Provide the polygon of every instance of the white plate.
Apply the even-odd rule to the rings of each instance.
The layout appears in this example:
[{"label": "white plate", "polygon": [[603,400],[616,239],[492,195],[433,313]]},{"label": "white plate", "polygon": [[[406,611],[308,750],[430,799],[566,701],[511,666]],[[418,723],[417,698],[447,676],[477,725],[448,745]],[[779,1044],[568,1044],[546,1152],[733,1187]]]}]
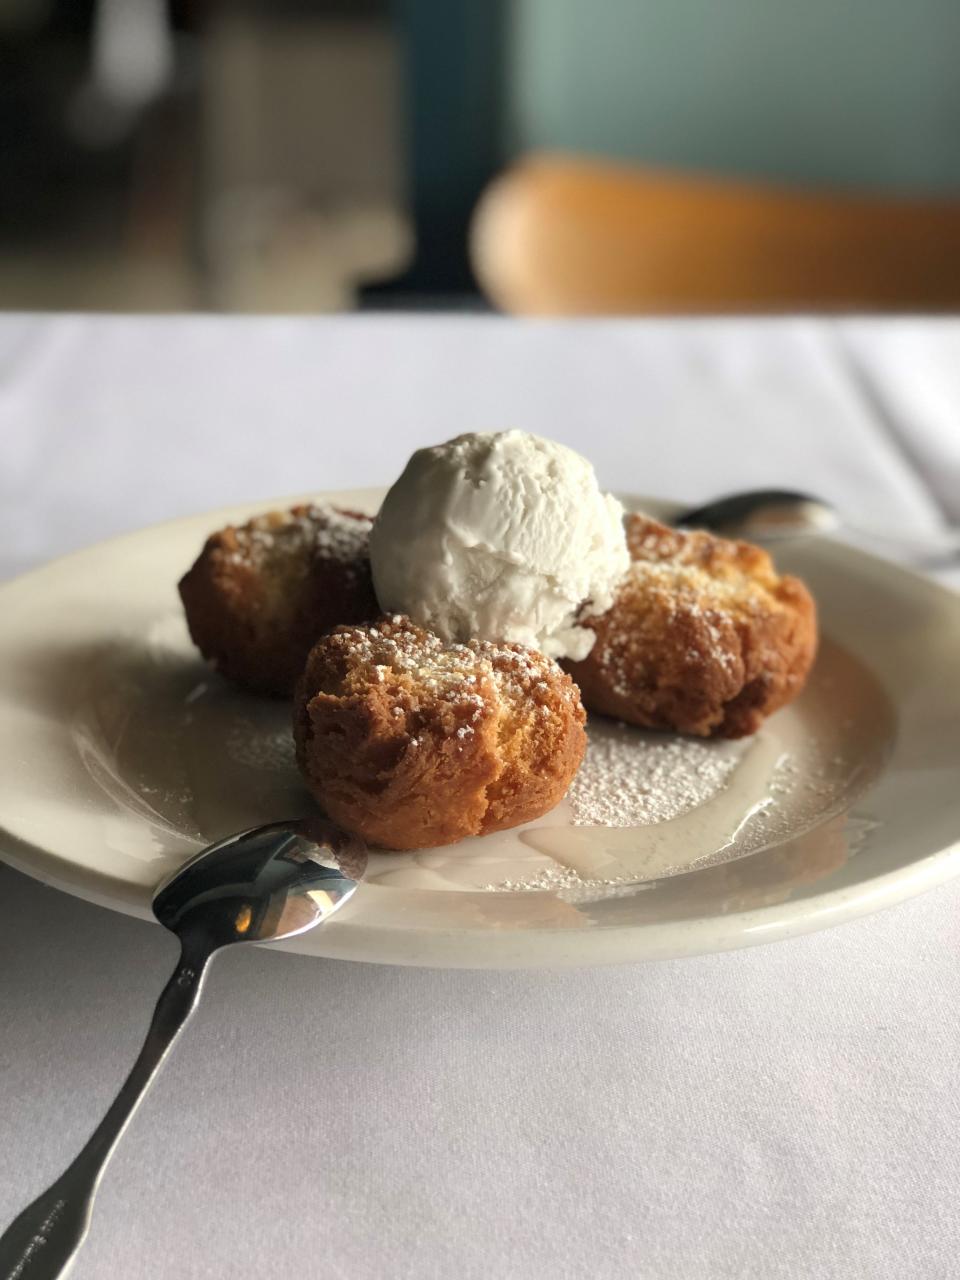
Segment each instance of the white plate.
[{"label": "white plate", "polygon": [[[813,539],[784,546],[778,561],[806,578],[818,600],[825,642],[809,687],[795,705],[776,715],[752,744],[710,744],[711,761],[737,756],[733,773],[708,802],[670,821],[639,828],[571,827],[569,802],[528,828],[437,851],[374,857],[368,881],[332,923],[296,941],[294,949],[321,956],[399,963],[462,966],[580,965],[682,955],[768,941],[834,924],[912,895],[960,873],[960,598],[911,573],[835,543]],[[305,811],[311,806],[292,765],[286,704],[237,694],[205,670],[188,642],[175,586],[210,530],[279,502],[210,513],[145,530],[71,555],[0,588],[0,816],[3,856],[15,867],[69,892],[148,919],[151,888],[180,860],[229,831]],[[379,492],[327,494],[347,506],[375,509]],[[637,750],[648,763],[671,739],[637,734]],[[702,768],[686,747],[679,750],[678,772]],[[602,722],[590,728],[595,749],[610,727]]]}]

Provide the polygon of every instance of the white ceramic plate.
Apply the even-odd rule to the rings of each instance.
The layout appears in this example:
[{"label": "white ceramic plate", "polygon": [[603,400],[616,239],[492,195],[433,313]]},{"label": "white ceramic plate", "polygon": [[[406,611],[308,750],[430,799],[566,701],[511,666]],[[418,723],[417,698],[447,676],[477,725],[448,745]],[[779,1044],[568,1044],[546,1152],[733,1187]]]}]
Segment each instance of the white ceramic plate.
[{"label": "white ceramic plate", "polygon": [[[922,578],[839,544],[813,539],[784,545],[778,562],[805,577],[818,599],[825,642],[808,689],[751,743],[683,746],[680,739],[618,731],[602,721],[590,726],[594,784],[614,803],[624,779],[598,766],[626,748],[648,782],[668,772],[689,806],[671,819],[627,828],[573,825],[571,802],[524,829],[417,855],[375,855],[367,882],[332,923],[296,941],[295,949],[315,955],[397,963],[455,966],[582,965],[691,954],[772,940],[834,924],[918,893],[960,872],[960,598]],[[142,531],[71,555],[0,588],[0,847],[8,862],[54,886],[147,919],[152,888],[176,863],[225,833],[311,808],[292,763],[286,704],[237,694],[206,670],[189,644],[175,587],[209,531],[280,502],[211,513]],[[379,492],[323,494],[353,508],[376,509]],[[621,744],[610,757],[611,731]]]}]

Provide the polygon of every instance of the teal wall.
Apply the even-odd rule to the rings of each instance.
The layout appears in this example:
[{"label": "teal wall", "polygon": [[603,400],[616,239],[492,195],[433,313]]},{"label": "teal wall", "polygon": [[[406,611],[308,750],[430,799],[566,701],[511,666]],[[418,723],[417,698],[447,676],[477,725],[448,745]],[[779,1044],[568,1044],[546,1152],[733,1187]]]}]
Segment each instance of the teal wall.
[{"label": "teal wall", "polygon": [[538,147],[570,148],[672,167],[761,176],[826,186],[960,193],[960,0],[514,0],[509,48],[508,145],[512,152]]}]

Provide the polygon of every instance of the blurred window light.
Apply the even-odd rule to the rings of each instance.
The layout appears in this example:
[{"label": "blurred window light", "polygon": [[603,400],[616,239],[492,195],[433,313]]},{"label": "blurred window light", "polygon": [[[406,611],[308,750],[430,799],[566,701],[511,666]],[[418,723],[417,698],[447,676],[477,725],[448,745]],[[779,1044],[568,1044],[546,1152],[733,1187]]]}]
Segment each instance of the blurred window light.
[{"label": "blurred window light", "polygon": [[166,0],[96,0],[92,26],[89,76],[74,96],[68,108],[68,123],[77,140],[91,147],[109,147],[122,140],[135,124],[139,113],[164,92],[173,77],[175,53]]},{"label": "blurred window light", "polygon": [[173,40],[165,0],[97,0],[92,39],[92,80],[98,91],[107,99],[130,109],[140,108],[160,94],[170,80],[174,62]]}]

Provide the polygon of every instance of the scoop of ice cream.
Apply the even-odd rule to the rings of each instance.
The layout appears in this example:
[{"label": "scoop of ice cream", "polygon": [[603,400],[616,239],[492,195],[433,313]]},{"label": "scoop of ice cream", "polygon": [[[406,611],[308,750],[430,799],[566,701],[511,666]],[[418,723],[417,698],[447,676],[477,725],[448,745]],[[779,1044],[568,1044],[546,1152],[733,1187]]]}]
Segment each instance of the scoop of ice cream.
[{"label": "scoop of ice cream", "polygon": [[593,645],[593,633],[574,622],[581,607],[589,599],[592,613],[605,612],[629,563],[620,502],[600,492],[591,464],[570,448],[524,432],[464,435],[441,445],[416,451],[387,495],[371,532],[370,552],[374,586],[381,608],[406,615],[447,640],[484,639],[522,643],[554,657],[583,658]]}]

